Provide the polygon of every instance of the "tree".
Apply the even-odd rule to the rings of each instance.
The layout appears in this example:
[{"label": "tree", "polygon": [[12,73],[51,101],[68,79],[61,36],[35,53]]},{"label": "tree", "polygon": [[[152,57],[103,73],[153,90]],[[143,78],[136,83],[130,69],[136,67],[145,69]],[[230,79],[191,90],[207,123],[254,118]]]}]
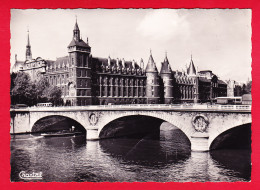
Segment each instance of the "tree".
[{"label": "tree", "polygon": [[249,81],[246,85],[245,90],[247,93],[247,94],[251,94],[251,91],[252,81]]},{"label": "tree", "polygon": [[52,104],[56,106],[63,105],[63,101],[61,97],[62,96],[62,92],[60,88],[56,86],[50,86],[50,87],[45,89],[43,94],[47,97],[48,101],[54,103]]},{"label": "tree", "polygon": [[11,104],[22,104],[33,105],[35,101],[35,87],[31,81],[30,76],[27,74],[23,72],[20,72],[15,75],[11,75],[11,98]]},{"label": "tree", "polygon": [[11,92],[15,85],[14,81],[17,76],[17,73],[12,72],[10,78],[11,78],[10,91]]},{"label": "tree", "polygon": [[42,77],[40,80],[35,82],[36,89],[37,103],[41,103],[49,101],[48,100],[48,96],[45,91],[49,89],[50,85],[48,81],[45,77]]},{"label": "tree", "polygon": [[60,88],[56,86],[51,86],[46,78],[42,77],[40,80],[32,82],[29,75],[23,72],[16,73],[18,74],[12,73],[11,76],[11,87],[10,91],[11,99],[11,104],[15,105],[16,104],[27,104],[28,106],[32,106],[38,104],[36,103],[51,102],[55,105],[63,105],[63,101],[61,97],[62,96],[62,92]]},{"label": "tree", "polygon": [[243,84],[242,89],[242,95],[245,94],[251,94],[251,89],[252,81],[250,81],[245,84]]},{"label": "tree", "polygon": [[242,96],[242,87],[240,85],[236,85],[234,89],[234,96]]}]

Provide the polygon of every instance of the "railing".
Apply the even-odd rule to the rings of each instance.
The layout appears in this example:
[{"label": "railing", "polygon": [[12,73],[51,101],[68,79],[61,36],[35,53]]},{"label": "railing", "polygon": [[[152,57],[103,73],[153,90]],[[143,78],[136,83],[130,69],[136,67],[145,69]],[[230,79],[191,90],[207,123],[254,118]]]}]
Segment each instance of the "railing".
[{"label": "railing", "polygon": [[83,110],[107,110],[105,109],[112,110],[159,110],[173,110],[186,111],[184,110],[191,111],[197,111],[195,110],[202,111],[247,111],[247,112],[251,111],[251,105],[221,105],[215,104],[211,105],[205,104],[127,104],[123,105],[102,105],[80,106],[73,106],[51,107],[32,107],[20,109],[12,109],[10,110],[29,111],[59,111],[59,110],[63,111],[67,111],[74,110],[72,111]]},{"label": "railing", "polygon": [[210,109],[215,109],[230,110],[251,110],[251,105],[207,105],[207,108]]}]

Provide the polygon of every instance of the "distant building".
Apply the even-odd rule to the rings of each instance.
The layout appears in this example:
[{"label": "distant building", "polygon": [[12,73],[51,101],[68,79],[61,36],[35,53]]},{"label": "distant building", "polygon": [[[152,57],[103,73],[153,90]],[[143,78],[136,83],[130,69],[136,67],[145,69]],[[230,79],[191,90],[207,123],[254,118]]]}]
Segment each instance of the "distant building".
[{"label": "distant building", "polygon": [[244,94],[243,89],[243,85],[244,85],[243,83],[232,80],[228,80],[227,83],[227,95],[228,97],[241,96]]},{"label": "distant building", "polygon": [[92,56],[90,47],[88,41],[84,42],[80,37],[80,30],[76,21],[73,32],[73,38],[71,42],[68,46],[68,55],[57,59],[56,61],[46,60],[40,58],[32,59],[31,47],[28,34],[28,40],[26,48],[26,58],[25,62],[17,61],[17,59],[13,69],[14,72],[19,71],[28,73],[33,80],[37,80],[41,77],[46,77],[50,84],[60,87],[62,91],[62,97],[66,105],[93,105],[116,104],[166,104],[186,102],[207,102],[212,101],[215,97],[227,95],[227,84],[221,80],[210,70],[196,72],[192,57],[187,72],[172,71],[168,60],[167,55],[162,63],[160,73],[159,73],[151,52],[146,68],[144,68],[144,63],[142,58],[139,65],[135,60],[129,61],[122,59],[102,58]]}]

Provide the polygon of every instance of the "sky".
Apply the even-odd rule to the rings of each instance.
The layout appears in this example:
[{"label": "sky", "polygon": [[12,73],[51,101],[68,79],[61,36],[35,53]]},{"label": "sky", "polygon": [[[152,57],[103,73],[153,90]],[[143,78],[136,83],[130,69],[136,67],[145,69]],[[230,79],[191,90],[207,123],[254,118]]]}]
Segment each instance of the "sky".
[{"label": "sky", "polygon": [[56,60],[56,58],[68,55],[67,47],[72,39],[76,17],[83,41],[89,40],[89,44],[92,48],[91,52],[94,57],[108,57],[129,60],[134,60],[140,63],[141,57],[147,65],[151,49],[153,57],[159,70],[166,54],[173,70],[184,71],[189,66],[191,55],[194,63],[197,70],[212,70],[220,79],[225,80],[231,79],[241,82],[245,82],[251,78],[251,9],[52,9],[30,9],[24,10],[12,9],[10,26],[11,32],[11,67],[14,63],[15,53],[18,60],[24,61],[27,41],[27,31],[29,28],[30,41],[33,58],[41,57],[44,59]]}]

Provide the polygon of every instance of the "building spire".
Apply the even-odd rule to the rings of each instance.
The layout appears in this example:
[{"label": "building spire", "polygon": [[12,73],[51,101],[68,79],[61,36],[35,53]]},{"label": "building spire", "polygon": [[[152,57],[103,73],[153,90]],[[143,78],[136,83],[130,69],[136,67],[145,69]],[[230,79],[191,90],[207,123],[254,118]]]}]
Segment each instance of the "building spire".
[{"label": "building spire", "polygon": [[29,33],[29,28],[27,28],[27,35],[28,37],[27,42],[27,46],[30,46]]},{"label": "building spire", "polygon": [[27,36],[28,35],[27,39],[26,52],[26,60],[31,60],[32,58],[31,48],[29,36],[29,30],[27,27],[27,34],[28,32]]},{"label": "building spire", "polygon": [[76,20],[73,32],[73,39],[77,41],[80,41],[80,32],[77,21],[77,17],[76,15]]},{"label": "building spire", "polygon": [[190,64],[187,70],[187,74],[191,76],[196,76],[196,71],[192,58],[192,53],[191,55],[191,59]]}]

